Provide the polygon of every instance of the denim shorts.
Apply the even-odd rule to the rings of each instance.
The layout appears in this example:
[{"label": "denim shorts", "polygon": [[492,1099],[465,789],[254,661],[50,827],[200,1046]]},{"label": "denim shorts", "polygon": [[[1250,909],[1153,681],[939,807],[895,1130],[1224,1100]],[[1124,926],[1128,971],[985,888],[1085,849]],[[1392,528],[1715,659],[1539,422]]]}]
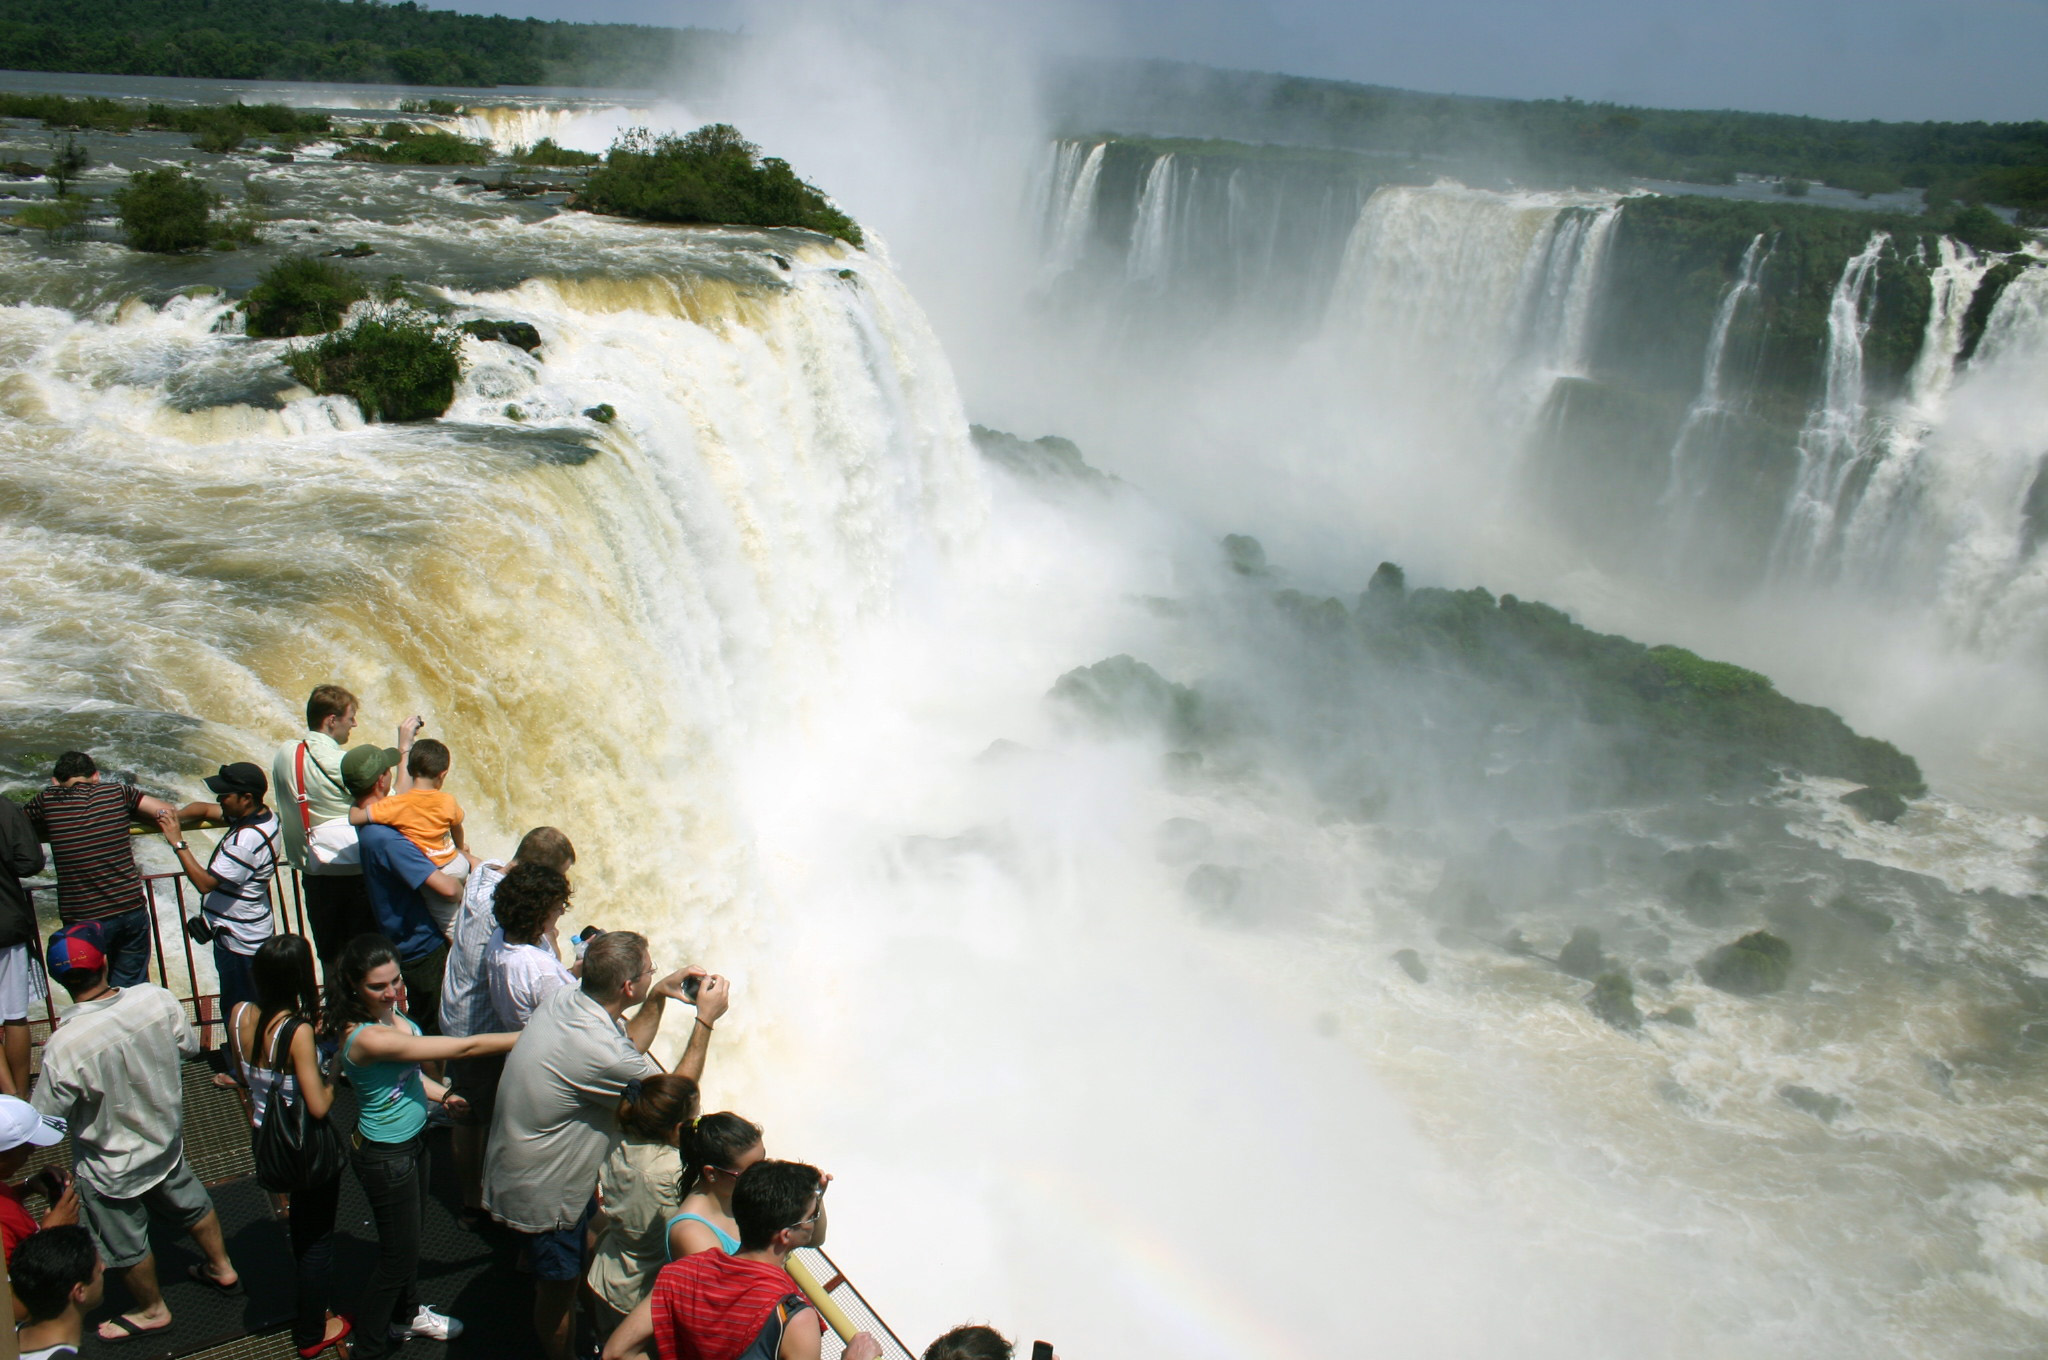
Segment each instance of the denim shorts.
[{"label": "denim shorts", "polygon": [[529,1246],[532,1268],[537,1279],[552,1282],[567,1282],[581,1280],[584,1272],[584,1249],[588,1228],[595,1211],[594,1197],[572,1227],[541,1233],[524,1235]]}]

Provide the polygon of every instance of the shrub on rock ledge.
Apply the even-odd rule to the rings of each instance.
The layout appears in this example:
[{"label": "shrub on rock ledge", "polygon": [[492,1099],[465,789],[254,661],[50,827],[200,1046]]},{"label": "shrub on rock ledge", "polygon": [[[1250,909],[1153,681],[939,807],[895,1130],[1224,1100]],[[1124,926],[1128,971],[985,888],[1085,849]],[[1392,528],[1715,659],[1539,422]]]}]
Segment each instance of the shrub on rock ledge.
[{"label": "shrub on rock ledge", "polygon": [[265,338],[318,335],[338,329],[349,307],[369,296],[368,283],[349,270],[310,256],[287,257],[267,271],[247,297],[246,333],[252,337]]},{"label": "shrub on rock ledge", "polygon": [[351,395],[371,421],[398,422],[438,418],[452,405],[455,384],[460,375],[460,335],[430,317],[408,309],[390,308],[361,315],[353,323],[287,355],[286,364],[296,379],[317,393]]},{"label": "shrub on rock ledge", "polygon": [[766,158],[731,125],[711,124],[681,137],[650,134],[645,128],[627,131],[609,150],[602,166],[594,170],[573,206],[596,212],[665,222],[799,227],[844,239],[857,247],[864,241],[859,227],[812,186],[799,179],[785,160]]},{"label": "shrub on rock ledge", "polygon": [[155,253],[175,253],[202,248],[209,243],[214,196],[204,182],[190,176],[176,166],[131,173],[129,185],[113,195],[123,228],[133,249]]}]

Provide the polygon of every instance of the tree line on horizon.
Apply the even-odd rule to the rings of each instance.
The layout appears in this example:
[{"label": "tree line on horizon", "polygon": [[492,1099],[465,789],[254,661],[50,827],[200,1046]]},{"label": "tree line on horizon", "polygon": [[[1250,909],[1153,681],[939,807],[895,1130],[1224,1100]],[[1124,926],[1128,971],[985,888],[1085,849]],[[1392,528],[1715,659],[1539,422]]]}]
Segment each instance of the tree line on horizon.
[{"label": "tree line on horizon", "polygon": [[1744,173],[1826,184],[1868,196],[1908,189],[1923,190],[1931,206],[1981,200],[2048,215],[2048,122],[1860,122],[1733,110],[1674,110],[1565,99],[1531,100],[1436,94],[1290,75],[1227,70],[1164,61],[1078,64],[1054,79],[1050,103],[1072,131],[1172,128],[1174,135],[1289,144],[1398,155],[1420,161],[1479,161],[1507,169],[1522,167],[1552,177],[1637,177],[1699,183],[1729,183]]},{"label": "tree line on horizon", "polygon": [[216,79],[310,80],[480,87],[503,85],[653,86],[728,54],[738,37],[715,30],[519,19],[432,9],[409,0],[391,5],[370,0],[9,0],[0,11],[0,64],[19,70]]}]

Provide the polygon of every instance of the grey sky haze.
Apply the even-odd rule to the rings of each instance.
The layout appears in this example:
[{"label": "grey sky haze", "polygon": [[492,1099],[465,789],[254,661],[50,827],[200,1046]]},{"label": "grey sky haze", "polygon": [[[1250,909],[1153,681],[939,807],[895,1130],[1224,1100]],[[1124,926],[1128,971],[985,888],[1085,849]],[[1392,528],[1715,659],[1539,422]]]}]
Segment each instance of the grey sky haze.
[{"label": "grey sky haze", "polygon": [[[1692,0],[1441,0],[1395,4],[1374,0],[1095,0],[1087,4],[1048,6],[1044,37],[1049,49],[1177,59],[1446,92],[1519,97],[1565,97],[1673,107],[1743,108],[1844,118],[2029,120],[2048,116],[2048,0],[1737,0],[1711,7]],[[762,10],[741,0],[455,0],[454,8],[548,18],[737,28],[761,21]],[[979,0],[1027,16],[1039,0]]]}]

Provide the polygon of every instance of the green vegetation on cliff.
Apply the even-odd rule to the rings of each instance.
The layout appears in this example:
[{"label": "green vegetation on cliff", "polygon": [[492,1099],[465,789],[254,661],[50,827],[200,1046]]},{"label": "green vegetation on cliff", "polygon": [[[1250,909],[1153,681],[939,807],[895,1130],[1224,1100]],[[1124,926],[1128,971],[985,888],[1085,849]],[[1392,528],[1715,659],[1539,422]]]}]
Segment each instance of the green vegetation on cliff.
[{"label": "green vegetation on cliff", "polygon": [[663,222],[798,227],[841,238],[858,247],[863,240],[860,228],[780,159],[764,157],[730,125],[712,124],[680,137],[637,129],[627,132],[609,149],[603,165],[593,171],[572,206],[596,212]]},{"label": "green vegetation on cliff", "polygon": [[[1886,742],[1854,733],[1834,712],[1782,696],[1764,675],[1672,646],[1651,646],[1584,628],[1553,607],[1478,590],[1406,589],[1398,568],[1382,567],[1368,590],[1350,602],[1273,587],[1276,573],[1250,538],[1232,537],[1226,549],[1242,612],[1224,626],[1262,638],[1255,659],[1221,663],[1216,673],[1180,682],[1127,654],[1069,671],[1050,693],[1064,710],[1098,728],[1157,733],[1186,767],[1246,772],[1285,751],[1282,767],[1307,770],[1325,801],[1355,815],[1490,810],[1498,814],[1621,805],[1708,793],[1754,793],[1786,770],[1842,778],[1904,798],[1925,792],[1917,763]],[[1571,970],[1592,978],[1608,968],[1593,936],[1579,943]]]},{"label": "green vegetation on cliff", "polygon": [[11,69],[230,79],[322,80],[468,86],[562,84],[644,86],[714,62],[731,53],[735,37],[713,31],[618,24],[590,24],[455,13],[414,3],[351,3],[339,0],[10,0],[0,12],[0,51]]}]

